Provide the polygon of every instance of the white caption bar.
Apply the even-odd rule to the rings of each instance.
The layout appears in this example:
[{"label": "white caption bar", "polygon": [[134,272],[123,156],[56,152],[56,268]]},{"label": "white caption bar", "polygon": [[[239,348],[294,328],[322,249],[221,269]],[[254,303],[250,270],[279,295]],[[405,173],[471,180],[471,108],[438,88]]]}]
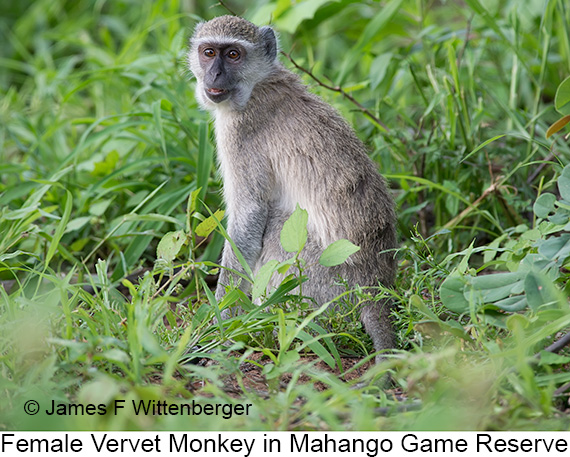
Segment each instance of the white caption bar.
[{"label": "white caption bar", "polygon": [[429,454],[434,455],[528,456],[533,455],[550,456],[567,455],[570,450],[570,433],[566,432],[19,432],[0,433],[0,454],[11,455],[56,455],[60,456],[99,455],[151,456],[158,455],[228,456],[253,457],[279,454],[290,456],[360,456],[373,457],[385,455],[396,456]]}]

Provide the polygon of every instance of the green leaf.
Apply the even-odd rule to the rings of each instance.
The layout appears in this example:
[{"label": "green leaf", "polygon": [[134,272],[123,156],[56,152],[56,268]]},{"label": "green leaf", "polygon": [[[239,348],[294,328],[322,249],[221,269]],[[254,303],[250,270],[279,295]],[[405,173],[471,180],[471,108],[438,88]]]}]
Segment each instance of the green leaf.
[{"label": "green leaf", "polygon": [[559,297],[559,291],[548,276],[538,272],[531,271],[526,276],[524,284],[527,300],[530,307],[535,311],[536,311],[542,306],[546,304],[558,303]]},{"label": "green leaf", "polygon": [[335,363],[333,356],[330,353],[317,339],[308,333],[304,331],[300,331],[297,335],[298,338],[307,344],[307,345],[322,361],[326,363],[329,367],[334,369]]},{"label": "green leaf", "polygon": [[393,56],[393,53],[383,53],[375,58],[371,65],[370,72],[370,85],[372,90],[375,90],[383,80],[386,74],[388,67]]},{"label": "green leaf", "polygon": [[171,223],[177,225],[182,225],[180,221],[173,217],[161,214],[155,213],[142,214],[132,213],[123,216],[124,221],[143,221],[162,222]]},{"label": "green leaf", "polygon": [[546,351],[540,351],[540,356],[539,363],[541,366],[548,365],[561,365],[570,363],[570,357]]},{"label": "green leaf", "polygon": [[552,237],[540,243],[538,248],[538,252],[547,259],[552,260],[563,262],[570,254],[570,234],[565,233],[557,237]]},{"label": "green leaf", "polygon": [[83,216],[85,217],[80,217],[70,220],[66,227],[65,232],[66,233],[81,229],[82,228],[88,223],[89,223],[92,218],[88,216]]},{"label": "green leaf", "polygon": [[540,218],[544,218],[548,217],[550,213],[554,211],[555,209],[556,195],[549,193],[544,193],[539,196],[533,205],[533,209],[536,216]]},{"label": "green leaf", "polygon": [[528,305],[526,297],[522,295],[512,296],[495,302],[493,305],[505,311],[512,312],[520,311],[528,307]]},{"label": "green leaf", "polygon": [[213,161],[213,148],[208,138],[208,122],[201,122],[199,126],[198,162],[196,172],[196,187],[200,190],[198,194],[200,200],[204,200],[208,189],[208,185]]},{"label": "green leaf", "polygon": [[409,304],[419,310],[421,314],[428,318],[430,323],[431,322],[435,324],[443,331],[448,332],[460,338],[466,339],[470,339],[469,335],[465,331],[459,322],[452,320],[443,321],[423,302],[422,298],[415,294],[410,297]]},{"label": "green leaf", "polygon": [[61,239],[65,232],[66,227],[68,223],[72,209],[73,203],[73,198],[71,193],[66,189],[66,197],[64,210],[60,221],[56,229],[50,244],[48,251],[46,255],[45,266],[49,265],[50,262],[58,248]]},{"label": "green leaf", "polygon": [[502,134],[487,140],[478,146],[465,156],[461,159],[460,163],[466,160],[474,154],[489,144],[505,136],[505,134]]},{"label": "green leaf", "polygon": [[426,305],[421,297],[417,294],[413,294],[409,300],[409,304],[417,309],[425,316],[436,322],[440,322],[439,317]]},{"label": "green leaf", "polygon": [[187,236],[184,230],[179,230],[177,231],[172,231],[165,234],[159,243],[157,247],[157,257],[164,260],[168,262],[172,262],[180,251],[186,240]]},{"label": "green leaf", "polygon": [[362,58],[363,50],[365,46],[374,41],[373,38],[377,34],[387,25],[400,8],[403,0],[392,0],[381,9],[371,21],[367,24],[355,46],[348,52],[347,57],[344,61],[337,82],[340,86],[344,83],[348,75],[354,67]]},{"label": "green leaf", "polygon": [[212,217],[211,215],[203,221],[196,227],[195,232],[197,235],[206,238],[217,226],[216,218],[220,222],[223,218],[224,214],[224,210],[217,210]]},{"label": "green leaf", "polygon": [[252,288],[252,299],[256,299],[262,296],[266,291],[267,286],[274,272],[276,271],[280,264],[277,260],[270,260],[260,268],[255,278]]},{"label": "green leaf", "polygon": [[99,176],[106,176],[110,174],[115,168],[120,158],[119,154],[116,150],[112,150],[114,151],[109,152],[103,161],[95,163],[93,168],[92,175]]},{"label": "green leaf", "polygon": [[464,294],[465,285],[466,281],[459,274],[455,273],[450,275],[442,284],[440,287],[440,295],[443,305],[450,310],[460,314],[469,311],[469,302],[465,299]]},{"label": "green leaf", "polygon": [[191,192],[189,199],[188,211],[189,215],[195,212],[197,207],[197,200],[199,195],[201,191],[201,188],[198,188]]},{"label": "green leaf", "polygon": [[[450,193],[445,196],[445,206],[450,214],[457,214],[459,209],[459,200]],[[443,182],[444,187],[454,193],[460,193],[461,190],[455,181],[445,180]]]},{"label": "green leaf", "polygon": [[298,204],[297,204],[296,208],[284,225],[280,235],[280,240],[284,250],[288,252],[300,252],[303,248],[307,240],[308,233],[307,230],[308,214],[306,210],[300,208]]},{"label": "green leaf", "polygon": [[[322,6],[331,2],[331,0],[307,0],[294,4],[294,6],[287,10],[285,14],[276,21],[280,31],[292,34],[296,32],[299,26],[304,20],[313,18],[315,14]],[[335,2],[339,2],[341,0],[334,0]]]},{"label": "green leaf", "polygon": [[94,216],[102,216],[105,212],[113,200],[114,199],[110,199],[106,200],[103,200],[92,204],[89,208],[89,213]]},{"label": "green leaf", "polygon": [[570,165],[567,165],[563,170],[557,181],[559,191],[562,198],[564,200],[567,202],[570,202]]},{"label": "green leaf", "polygon": [[564,115],[570,115],[570,75],[559,85],[555,97],[555,107],[557,111]]},{"label": "green leaf", "polygon": [[353,254],[359,251],[360,247],[355,245],[346,239],[342,239],[336,241],[331,244],[324,250],[319,259],[319,263],[324,266],[330,267],[342,264]]},{"label": "green leaf", "polygon": [[306,277],[302,277],[300,282],[299,278],[291,276],[287,280],[287,277],[281,284],[264,303],[264,306],[269,306],[286,301],[287,297],[287,294],[297,287],[306,280]]},{"label": "green leaf", "polygon": [[129,355],[126,352],[119,349],[111,349],[106,351],[105,351],[100,354],[95,355],[95,360],[107,360],[113,362],[125,363],[129,363],[130,359]]},{"label": "green leaf", "polygon": [[498,273],[478,276],[471,279],[471,285],[474,290],[481,293],[481,298],[484,303],[493,303],[509,296],[512,292],[514,286],[521,281],[522,275],[518,272],[511,273]]}]

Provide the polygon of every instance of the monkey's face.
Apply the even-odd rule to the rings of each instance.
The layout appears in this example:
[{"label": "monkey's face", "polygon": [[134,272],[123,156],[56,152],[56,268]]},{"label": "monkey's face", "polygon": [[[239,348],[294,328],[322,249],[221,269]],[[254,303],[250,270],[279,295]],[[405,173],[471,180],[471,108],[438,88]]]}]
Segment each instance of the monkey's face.
[{"label": "monkey's face", "polygon": [[223,16],[198,25],[190,42],[190,49],[188,55],[188,64],[197,81],[196,90],[196,98],[202,107],[209,110],[215,110],[219,108],[241,110],[245,108],[255,86],[269,75],[277,64],[277,43],[274,31],[268,26],[259,28],[243,19],[230,16]]},{"label": "monkey's face", "polygon": [[203,43],[198,47],[199,64],[203,72],[203,88],[204,94],[208,99],[216,104],[224,101],[230,99],[238,87],[240,79],[240,71],[246,60],[246,52],[245,48],[235,43],[227,45],[222,45],[207,43]]}]

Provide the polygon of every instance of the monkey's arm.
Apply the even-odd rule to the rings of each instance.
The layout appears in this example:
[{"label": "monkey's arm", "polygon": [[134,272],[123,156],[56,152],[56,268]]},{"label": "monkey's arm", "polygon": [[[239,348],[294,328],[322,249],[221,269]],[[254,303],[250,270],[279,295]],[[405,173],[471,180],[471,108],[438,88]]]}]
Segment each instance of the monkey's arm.
[{"label": "monkey's arm", "polygon": [[[227,233],[243,256],[252,272],[261,253],[263,235],[267,221],[268,211],[268,203],[258,198],[256,199],[244,199],[232,205],[228,219],[228,226]],[[226,288],[232,282],[236,285],[241,278],[229,270],[234,270],[241,273],[245,273],[244,267],[240,263],[230,243],[226,240],[223,251],[221,264],[223,268],[221,270],[216,291],[216,297],[219,301],[224,295]],[[247,293],[250,286],[248,281],[241,279],[240,289]]]}]

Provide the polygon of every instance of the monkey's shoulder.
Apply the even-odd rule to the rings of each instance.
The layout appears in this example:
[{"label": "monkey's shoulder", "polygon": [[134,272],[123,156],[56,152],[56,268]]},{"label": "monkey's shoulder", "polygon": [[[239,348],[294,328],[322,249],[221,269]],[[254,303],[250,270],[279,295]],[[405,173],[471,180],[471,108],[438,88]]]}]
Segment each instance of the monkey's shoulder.
[{"label": "monkey's shoulder", "polygon": [[309,131],[316,136],[333,138],[341,137],[349,140],[357,145],[358,141],[354,131],[338,110],[310,90],[297,75],[280,66],[274,73],[254,89],[251,98],[251,105],[258,111],[250,113],[249,119],[253,122],[260,122],[273,124],[276,128],[269,131],[285,132],[296,135],[304,133],[304,138]]}]

